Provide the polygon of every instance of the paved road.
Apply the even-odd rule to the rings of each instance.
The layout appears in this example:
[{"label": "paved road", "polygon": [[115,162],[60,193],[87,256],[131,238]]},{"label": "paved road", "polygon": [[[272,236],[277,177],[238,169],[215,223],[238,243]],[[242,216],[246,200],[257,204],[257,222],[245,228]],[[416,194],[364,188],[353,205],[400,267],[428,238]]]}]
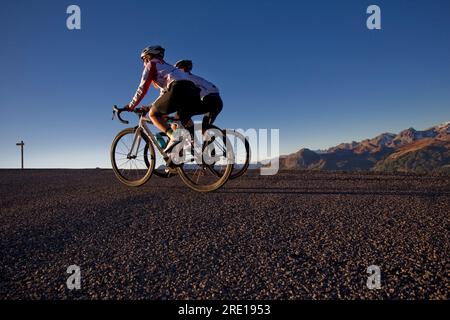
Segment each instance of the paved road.
[{"label": "paved road", "polygon": [[[138,189],[121,186],[109,170],[38,170],[28,171],[0,170],[0,299],[103,299],[107,298],[184,299],[255,299],[404,298],[449,299],[449,267],[450,176],[436,176],[314,173],[296,173],[282,172],[276,176],[264,177],[252,174],[230,183],[217,193],[201,194],[188,190],[178,178],[164,179],[153,177],[147,185]],[[81,290],[69,291],[66,286],[67,267],[74,264],[81,266]],[[378,265],[381,270],[381,290],[371,290],[366,287],[369,265]]]}]

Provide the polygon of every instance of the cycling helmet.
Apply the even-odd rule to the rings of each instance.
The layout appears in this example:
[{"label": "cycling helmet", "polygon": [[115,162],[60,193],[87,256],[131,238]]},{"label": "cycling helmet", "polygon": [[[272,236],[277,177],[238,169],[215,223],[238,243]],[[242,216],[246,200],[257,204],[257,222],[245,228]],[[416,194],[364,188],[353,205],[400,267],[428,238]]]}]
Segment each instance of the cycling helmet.
[{"label": "cycling helmet", "polygon": [[162,47],[158,45],[153,45],[155,46],[150,46],[145,48],[141,53],[141,58],[142,60],[145,56],[150,55],[156,56],[159,55],[163,57],[164,57],[165,49]]},{"label": "cycling helmet", "polygon": [[176,68],[181,69],[186,69],[188,72],[192,70],[193,64],[191,60],[179,60],[175,65]]}]

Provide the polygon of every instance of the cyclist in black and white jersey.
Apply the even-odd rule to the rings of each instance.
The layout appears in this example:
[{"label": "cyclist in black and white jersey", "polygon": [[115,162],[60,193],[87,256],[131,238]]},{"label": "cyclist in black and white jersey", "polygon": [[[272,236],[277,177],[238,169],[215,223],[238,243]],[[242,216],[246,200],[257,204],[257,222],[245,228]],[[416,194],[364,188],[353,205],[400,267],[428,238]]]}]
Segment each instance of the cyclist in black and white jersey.
[{"label": "cyclist in black and white jersey", "polygon": [[223,107],[223,103],[219,93],[219,89],[215,85],[199,76],[192,74],[191,71],[193,67],[193,64],[191,60],[181,60],[176,63],[175,67],[183,71],[187,75],[189,80],[193,82],[200,90],[200,95],[202,102],[198,109],[192,111],[193,114],[205,114],[202,125],[204,129],[205,126],[214,122],[218,115],[221,111]]}]

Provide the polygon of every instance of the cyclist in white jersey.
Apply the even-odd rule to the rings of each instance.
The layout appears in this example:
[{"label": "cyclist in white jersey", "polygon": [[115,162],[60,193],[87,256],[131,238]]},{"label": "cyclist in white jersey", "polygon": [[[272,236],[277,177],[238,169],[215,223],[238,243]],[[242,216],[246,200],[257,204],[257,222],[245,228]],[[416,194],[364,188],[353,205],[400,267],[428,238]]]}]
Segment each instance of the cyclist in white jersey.
[{"label": "cyclist in white jersey", "polygon": [[203,121],[203,127],[214,122],[216,118],[221,111],[223,107],[223,103],[219,93],[219,89],[215,85],[199,76],[192,74],[191,71],[193,67],[193,64],[191,60],[180,60],[174,65],[188,75],[188,79],[194,83],[200,90],[200,95],[202,102],[199,109],[193,111],[194,114],[205,114]]},{"label": "cyclist in white jersey", "polygon": [[178,141],[174,141],[172,128],[168,126],[164,116],[174,112],[178,112],[181,122],[186,123],[192,115],[192,110],[197,110],[201,104],[200,97],[200,91],[184,72],[169,64],[164,61],[164,57],[165,49],[160,46],[151,46],[144,49],[141,54],[141,58],[144,63],[144,68],[140,84],[131,102],[126,106],[129,111],[133,111],[143,99],[152,83],[155,87],[160,89],[160,95],[153,103],[149,111],[149,116],[156,127],[167,135],[171,139],[166,148],[167,151],[172,148]]}]

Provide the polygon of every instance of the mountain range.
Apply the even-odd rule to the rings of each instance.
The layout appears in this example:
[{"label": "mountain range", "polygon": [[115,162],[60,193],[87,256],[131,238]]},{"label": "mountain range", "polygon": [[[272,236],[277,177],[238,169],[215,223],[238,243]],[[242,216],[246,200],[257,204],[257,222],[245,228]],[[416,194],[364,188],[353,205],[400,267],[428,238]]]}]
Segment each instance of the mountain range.
[{"label": "mountain range", "polygon": [[450,122],[446,122],[422,131],[411,128],[404,130],[397,134],[389,133],[384,133],[372,138],[358,142],[342,143],[326,150],[314,151],[304,148],[295,153],[280,157],[280,169],[326,170],[359,171],[413,172],[450,172]]}]

